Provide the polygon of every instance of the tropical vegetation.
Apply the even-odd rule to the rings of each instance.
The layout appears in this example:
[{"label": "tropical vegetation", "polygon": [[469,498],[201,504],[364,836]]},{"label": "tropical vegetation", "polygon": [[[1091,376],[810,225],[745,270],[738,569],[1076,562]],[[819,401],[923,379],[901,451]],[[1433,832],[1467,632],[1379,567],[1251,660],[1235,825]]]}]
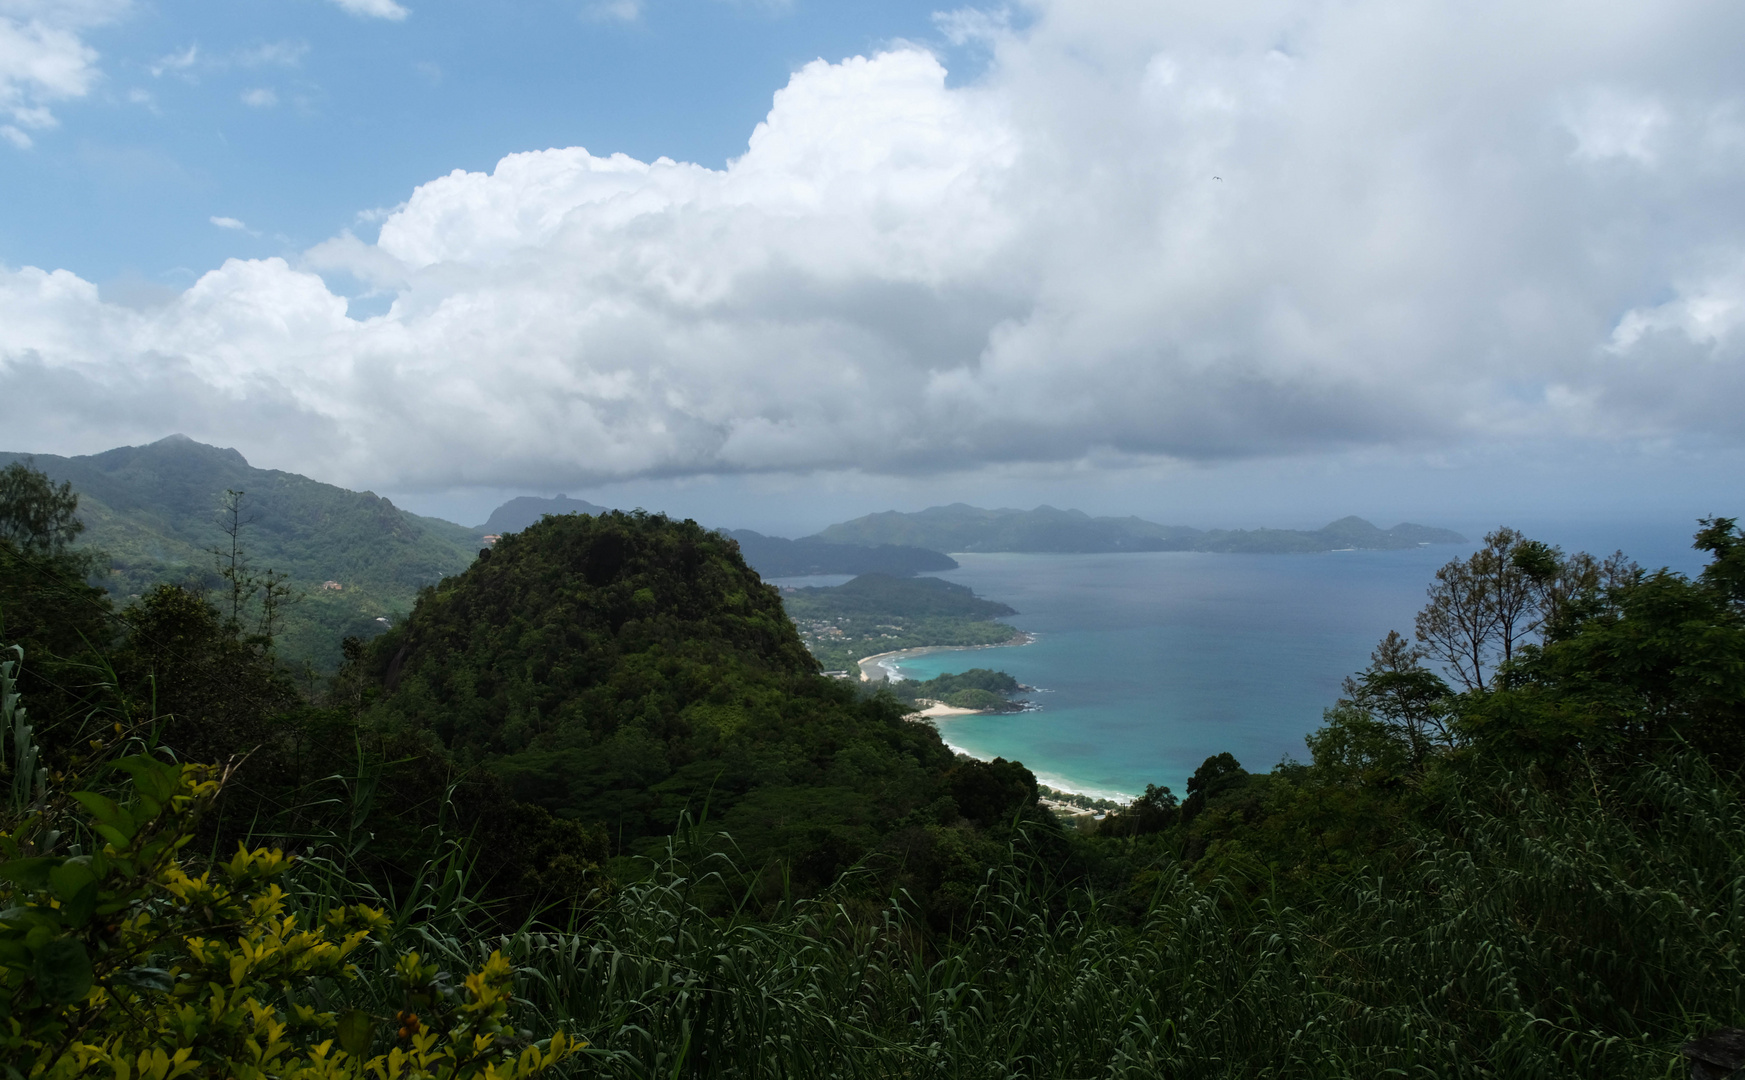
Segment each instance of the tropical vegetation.
[{"label": "tropical vegetation", "polygon": [[[1739,769],[1745,691],[1745,537],[1730,519],[1705,520],[1696,538],[1711,560],[1697,578],[1561,552],[1504,529],[1438,573],[1414,633],[1387,637],[1308,740],[1307,760],[1252,773],[1229,753],[1208,758],[1179,795],[1158,785],[1087,833],[1060,825],[1022,764],[957,760],[896,701],[823,678],[769,590],[720,535],[648,514],[547,519],[426,593],[394,633],[348,644],[337,676],[313,685],[288,675],[260,621],[264,597],[161,586],[122,608],[82,582],[73,490],[17,473],[0,492],[0,761],[0,961],[6,1064],[20,1076],[519,1076],[540,1073],[634,1077],[1677,1076],[1686,1039],[1744,1021],[1745,811]],[[539,762],[562,754],[583,780]]]},{"label": "tropical vegetation", "polygon": [[1005,644],[1021,638],[1010,624],[996,621],[1018,613],[1008,605],[976,596],[969,587],[934,577],[898,577],[881,573],[868,573],[835,587],[812,586],[782,590],[781,599],[805,646],[828,669],[855,674],[857,660],[884,653],[922,647],[966,647]]}]

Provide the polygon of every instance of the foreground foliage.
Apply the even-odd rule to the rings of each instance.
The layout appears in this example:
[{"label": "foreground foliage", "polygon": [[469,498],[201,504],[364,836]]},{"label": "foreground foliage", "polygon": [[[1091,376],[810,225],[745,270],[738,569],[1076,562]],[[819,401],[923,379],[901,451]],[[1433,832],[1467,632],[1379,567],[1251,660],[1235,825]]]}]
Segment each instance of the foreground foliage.
[{"label": "foreground foliage", "polygon": [[406,1004],[396,1015],[396,1035],[379,1032],[385,1020],[357,1007],[339,1012],[323,1007],[360,975],[354,956],[391,923],[383,911],[360,905],[331,905],[320,918],[299,918],[279,882],[293,862],[279,850],[238,848],[234,855],[191,876],[181,857],[221,784],[208,766],[169,764],[144,753],[119,757],[107,765],[132,779],[124,790],[57,792],[36,764],[34,732],[15,694],[15,658],[0,665],[0,697],[13,791],[0,849],[0,1043],[10,1075],[52,1078],[102,1074],[163,1080],[184,1076],[331,1078],[352,1077],[533,1077],[570,1055],[571,1043],[561,1032],[536,1045],[504,1029],[512,991],[512,968],[497,952],[458,987],[438,985],[438,969],[409,951],[394,966]]}]

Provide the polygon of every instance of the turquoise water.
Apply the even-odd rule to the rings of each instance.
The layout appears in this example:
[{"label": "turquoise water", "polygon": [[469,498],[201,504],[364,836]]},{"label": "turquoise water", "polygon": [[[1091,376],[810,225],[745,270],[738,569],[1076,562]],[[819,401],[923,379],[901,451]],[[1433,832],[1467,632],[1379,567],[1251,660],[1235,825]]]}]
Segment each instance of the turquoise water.
[{"label": "turquoise water", "polygon": [[[1101,795],[1131,797],[1148,783],[1167,784],[1178,792],[1205,757],[1228,750],[1249,770],[1266,771],[1288,755],[1307,760],[1304,740],[1338,696],[1342,678],[1367,665],[1370,652],[1389,628],[1409,633],[1435,569],[1471,549],[1441,544],[1409,551],[1277,556],[1164,553],[1095,555],[957,554],[961,569],[938,574],[1019,610],[1007,621],[1037,637],[1029,646],[931,654],[899,660],[899,673],[919,680],[976,666],[1002,669],[1043,692],[1027,695],[1041,708],[1025,714],[942,718],[937,725],[948,743],[977,757],[1019,759],[1050,785]],[[1536,531],[1547,539],[1602,550],[1623,545],[1645,563],[1693,571],[1700,561],[1687,549],[1689,530],[1681,526],[1602,545],[1610,537],[1562,536],[1554,528]]]}]

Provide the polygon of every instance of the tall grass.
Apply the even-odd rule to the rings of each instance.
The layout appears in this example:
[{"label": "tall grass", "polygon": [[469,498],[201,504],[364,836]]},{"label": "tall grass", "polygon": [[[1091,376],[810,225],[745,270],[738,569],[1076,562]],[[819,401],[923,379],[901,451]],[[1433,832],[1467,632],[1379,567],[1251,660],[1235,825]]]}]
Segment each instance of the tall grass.
[{"label": "tall grass", "polygon": [[[308,837],[292,894],[309,917],[331,903],[373,899],[396,914],[395,935],[364,960],[367,977],[323,993],[385,1014],[395,1009],[387,968],[409,946],[458,972],[499,948],[518,962],[528,1028],[560,1026],[594,1044],[575,1072],[612,1077],[896,1077],[947,1080],[1016,1077],[1670,1077],[1682,1072],[1674,1049],[1684,1038],[1745,1020],[1745,810],[1735,778],[1719,776],[1696,754],[1641,767],[1623,784],[1552,794],[1527,775],[1501,771],[1458,782],[1438,827],[1421,829],[1397,856],[1365,875],[1326,879],[1310,902],[1285,903],[1269,886],[1266,866],[1231,862],[1242,877],[1202,882],[1171,860],[1157,866],[1140,912],[1054,880],[1021,836],[1009,867],[991,872],[963,929],[948,941],[932,936],[902,895],[869,903],[861,876],[851,874],[826,896],[722,915],[722,896],[751,897],[762,872],[710,851],[699,830],[681,831],[645,881],[621,888],[563,933],[528,925],[505,935],[475,892],[465,839],[434,837],[422,867],[388,894],[369,895],[349,836]],[[15,659],[0,663],[7,779],[32,784],[36,745],[11,683]],[[352,833],[372,811],[363,771],[345,790]]]},{"label": "tall grass", "polygon": [[460,868],[432,868],[410,927],[458,967],[500,947],[522,966],[522,995],[544,1025],[558,1024],[594,1043],[578,1072],[624,1078],[773,1077],[1044,1078],[1198,1076],[1648,1077],[1681,1074],[1675,1046],[1686,1037],[1745,1018],[1745,978],[1738,945],[1745,922],[1745,810],[1734,788],[1689,756],[1643,770],[1627,788],[1554,797],[1510,773],[1466,783],[1443,828],[1424,832],[1394,872],[1328,882],[1312,903],[1282,904],[1265,886],[1263,867],[1243,881],[1198,882],[1172,863],[1157,867],[1154,890],[1138,921],[1090,893],[1049,893],[1019,842],[1012,869],[989,875],[968,929],[950,942],[932,941],[901,896],[868,904],[848,879],[831,896],[787,904],[773,917],[719,917],[717,900],[746,881],[731,859],[700,857],[679,838],[646,882],[624,888],[580,928],[469,938]]}]

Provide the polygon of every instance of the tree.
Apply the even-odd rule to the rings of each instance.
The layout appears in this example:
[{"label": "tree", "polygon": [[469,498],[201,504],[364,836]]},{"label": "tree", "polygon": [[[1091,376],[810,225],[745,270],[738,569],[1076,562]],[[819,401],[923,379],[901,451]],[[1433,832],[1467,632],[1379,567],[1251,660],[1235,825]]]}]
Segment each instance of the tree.
[{"label": "tree", "polygon": [[1381,723],[1406,745],[1412,765],[1418,765],[1436,745],[1449,749],[1455,742],[1451,708],[1451,693],[1446,683],[1420,663],[1429,654],[1396,631],[1390,631],[1372,654],[1370,668],[1343,681],[1344,696],[1338,706],[1355,708]]},{"label": "tree", "polygon": [[220,527],[227,538],[227,543],[210,549],[215,559],[217,575],[227,584],[229,595],[229,632],[240,637],[243,633],[243,615],[259,595],[259,613],[251,643],[270,650],[284,608],[299,601],[303,597],[290,586],[288,576],[268,567],[264,574],[256,574],[250,565],[241,533],[255,519],[245,511],[246,491],[228,488],[221,499],[218,514]]},{"label": "tree", "polygon": [[114,635],[113,613],[107,593],[89,580],[107,561],[101,553],[71,547],[84,526],[77,517],[78,497],[68,484],[54,485],[45,474],[24,462],[15,462],[0,471],[0,642],[24,646],[31,659],[20,677],[21,684],[43,707],[44,714],[61,719],[85,716],[92,689],[106,677],[98,656]]},{"label": "tree", "polygon": [[[212,766],[170,763],[149,754],[115,755],[120,738],[91,742],[91,755],[69,775],[40,770],[25,802],[0,803],[0,1052],[8,1076],[63,1080],[96,1075],[155,1077],[298,1077],[304,1080],[360,1080],[372,1076],[533,1079],[581,1048],[561,1031],[535,1044],[514,1034],[514,969],[495,949],[476,972],[454,981],[415,952],[402,952],[391,965],[399,1009],[317,1011],[350,998],[381,999],[359,984],[362,960],[393,926],[385,912],[362,905],[327,904],[323,917],[299,921],[280,882],[296,861],[281,850],[240,845],[229,859],[194,865],[198,821],[213,808],[225,776]],[[0,769],[28,775],[34,756],[20,755],[25,740],[0,739]],[[21,720],[10,662],[0,663],[0,696],[11,719]],[[86,780],[98,781],[105,790],[65,790]]]},{"label": "tree", "polygon": [[1518,531],[1505,527],[1486,535],[1484,546],[1466,560],[1452,560],[1437,571],[1428,593],[1430,601],[1416,618],[1416,636],[1429,654],[1442,662],[1467,689],[1485,690],[1496,667],[1512,658],[1516,643],[1532,627],[1536,613],[1534,579],[1514,558],[1527,541]]},{"label": "tree", "polygon": [[1522,645],[1559,636],[1576,622],[1598,612],[1622,585],[1640,578],[1641,569],[1618,552],[1602,562],[1583,552],[1566,557],[1560,548],[1529,539],[1506,526],[1486,535],[1484,546],[1465,560],[1453,560],[1439,569],[1428,592],[1429,602],[1416,618],[1416,638],[1424,647],[1423,655],[1440,660],[1465,690],[1490,690],[1499,670],[1512,661]]},{"label": "tree", "polygon": [[1175,824],[1180,816],[1180,803],[1169,787],[1147,784],[1144,794],[1132,801],[1123,812],[1109,815],[1098,830],[1102,835],[1117,836],[1129,836],[1146,835],[1163,831]]},{"label": "tree", "polygon": [[0,472],[0,541],[27,555],[58,555],[64,552],[84,529],[84,523],[77,518],[78,497],[67,481],[56,487],[44,473],[32,467],[30,458],[20,462],[13,462]]},{"label": "tree", "polygon": [[1692,547],[1709,552],[1715,557],[1704,570],[1701,579],[1705,585],[1724,598],[1727,603],[1735,608],[1745,606],[1745,536],[1736,526],[1736,518],[1715,517],[1702,519]]},{"label": "tree", "polygon": [[1182,822],[1186,824],[1204,810],[1211,799],[1225,790],[1241,782],[1248,774],[1230,752],[1223,752],[1206,759],[1187,782],[1187,797],[1181,806],[1180,814]]},{"label": "tree", "polygon": [[1459,704],[1461,730],[1491,756],[1523,758],[1553,773],[1569,768],[1629,768],[1668,747],[1685,746],[1703,752],[1716,766],[1732,771],[1745,756],[1745,586],[1745,542],[1730,519],[1704,519],[1695,546],[1716,556],[1696,582],[1666,569],[1648,575],[1619,555],[1598,563],[1584,556],[1566,560],[1559,579],[1577,583],[1559,602],[1563,609],[1541,643],[1523,651],[1505,678],[1484,694],[1467,695]]}]

